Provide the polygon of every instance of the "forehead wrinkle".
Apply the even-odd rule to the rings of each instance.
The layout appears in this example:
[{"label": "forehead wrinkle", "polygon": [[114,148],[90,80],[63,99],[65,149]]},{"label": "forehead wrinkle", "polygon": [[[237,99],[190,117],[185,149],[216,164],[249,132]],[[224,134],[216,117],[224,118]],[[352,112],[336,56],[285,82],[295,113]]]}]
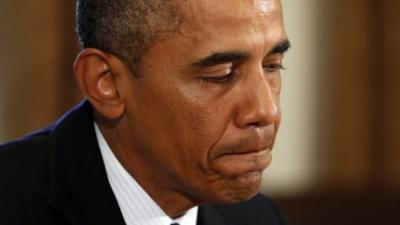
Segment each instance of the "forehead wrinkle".
[{"label": "forehead wrinkle", "polygon": [[229,15],[237,17],[247,17],[253,15],[257,12],[258,14],[267,15],[274,11],[280,11],[280,0],[189,0],[184,2],[180,1],[183,11],[187,12],[188,15],[191,15],[195,18],[204,17],[213,19],[217,18],[221,15]]},{"label": "forehead wrinkle", "polygon": [[281,17],[280,12],[280,0],[190,0],[186,1],[179,1],[179,10],[183,20],[182,22],[191,27],[195,27],[198,29],[207,28],[217,20],[221,24],[227,25],[232,24],[239,25],[237,24],[256,23],[263,22],[259,20],[275,20]]},{"label": "forehead wrinkle", "polygon": [[[188,41],[197,43],[196,48],[199,56],[205,56],[210,54],[209,49],[221,51],[231,50],[238,51],[250,50],[250,46],[258,45],[257,51],[257,55],[262,54],[278,41],[286,37],[286,33],[284,32],[280,4],[280,0],[189,0],[181,4],[182,21],[181,28],[177,34],[181,37]],[[244,7],[227,5],[217,8],[211,8],[216,5],[232,3],[235,2]],[[224,35],[220,36],[221,32],[233,38],[228,40],[224,39]],[[245,13],[237,14],[236,11],[243,12],[243,9]],[[225,8],[233,10],[220,11]],[[247,35],[238,35],[243,33]],[[207,43],[206,47],[203,43]]]},{"label": "forehead wrinkle", "polygon": [[181,4],[181,11],[187,21],[190,21],[190,23],[195,23],[198,27],[208,22],[217,20],[221,21],[225,21],[240,20],[254,16],[254,7],[255,5],[251,2],[254,0],[193,0],[189,0]]}]

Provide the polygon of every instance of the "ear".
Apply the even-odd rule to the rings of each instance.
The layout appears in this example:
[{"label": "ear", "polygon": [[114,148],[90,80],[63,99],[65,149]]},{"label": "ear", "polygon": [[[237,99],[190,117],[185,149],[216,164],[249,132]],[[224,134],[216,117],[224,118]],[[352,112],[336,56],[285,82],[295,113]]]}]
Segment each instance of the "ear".
[{"label": "ear", "polygon": [[124,102],[119,92],[120,91],[116,81],[120,64],[114,62],[118,61],[115,56],[105,53],[100,50],[92,48],[88,48],[83,50],[78,56],[74,64],[74,72],[81,89],[98,113],[99,113],[106,118],[111,119],[115,119],[119,117],[124,113],[125,107]]}]

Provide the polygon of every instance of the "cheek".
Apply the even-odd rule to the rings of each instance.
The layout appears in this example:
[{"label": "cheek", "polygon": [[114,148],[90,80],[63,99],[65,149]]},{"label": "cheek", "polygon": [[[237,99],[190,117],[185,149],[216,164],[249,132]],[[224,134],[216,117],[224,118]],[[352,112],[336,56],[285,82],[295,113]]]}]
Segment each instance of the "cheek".
[{"label": "cheek", "polygon": [[184,156],[181,163],[187,168],[183,168],[184,172],[183,176],[189,186],[194,186],[190,188],[196,190],[200,187],[207,187],[215,181],[221,179],[220,175],[215,173],[209,162],[209,156],[215,145],[219,143],[221,139],[224,135],[229,124],[231,115],[230,108],[228,101],[213,102],[209,101],[200,101],[197,97],[195,101],[191,98],[183,98],[186,111],[181,111],[184,116],[183,119],[182,117],[184,134],[180,134],[186,138],[183,141],[184,145],[179,147],[183,150],[180,153]]},{"label": "cheek", "polygon": [[193,111],[187,114],[187,123],[188,131],[187,129],[188,142],[187,144],[192,146],[193,148],[192,152],[198,160],[199,166],[204,170],[209,170],[208,161],[208,156],[211,150],[218,142],[224,134],[229,123],[229,113],[225,112],[222,107],[210,105],[211,106],[207,106],[196,104],[191,107]]},{"label": "cheek", "polygon": [[221,95],[217,95],[210,91],[206,91],[201,88],[194,82],[187,84],[183,83],[177,84],[175,89],[177,98],[176,99],[178,108],[176,109],[182,117],[180,119],[182,123],[180,128],[186,132],[182,135],[186,137],[185,145],[193,147],[192,153],[196,155],[196,159],[200,159],[202,163],[201,167],[206,167],[206,160],[210,150],[218,141],[223,135],[229,123],[232,114],[228,98]]}]

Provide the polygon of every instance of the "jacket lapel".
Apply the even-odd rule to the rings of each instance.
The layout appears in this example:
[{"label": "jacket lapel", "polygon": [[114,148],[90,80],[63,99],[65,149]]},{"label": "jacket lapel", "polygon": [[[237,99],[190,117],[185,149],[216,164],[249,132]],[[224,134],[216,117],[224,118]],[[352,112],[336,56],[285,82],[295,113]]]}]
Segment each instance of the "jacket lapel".
[{"label": "jacket lapel", "polygon": [[109,184],[100,151],[98,145],[93,126],[93,115],[92,108],[86,100],[79,106],[68,113],[53,126],[51,134],[51,146],[49,158],[50,177],[49,182],[49,189],[45,192],[51,205],[73,225],[107,225],[111,224],[116,225],[125,225],[124,221],[116,199]]}]

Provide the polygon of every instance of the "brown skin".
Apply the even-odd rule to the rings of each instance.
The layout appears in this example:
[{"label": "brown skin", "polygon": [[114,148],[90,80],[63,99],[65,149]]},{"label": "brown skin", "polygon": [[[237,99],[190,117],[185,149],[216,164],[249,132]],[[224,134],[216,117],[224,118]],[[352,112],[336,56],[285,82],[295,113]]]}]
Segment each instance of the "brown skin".
[{"label": "brown skin", "polygon": [[[279,66],[282,62],[282,54],[274,54],[270,51],[278,44],[287,39],[282,20],[280,1],[276,0],[201,0],[189,0],[184,3],[180,3],[179,8],[183,21],[179,30],[166,39],[155,43],[144,55],[140,65],[142,78],[135,78],[135,75],[124,62],[114,55],[95,49],[84,49],[78,57],[75,64],[75,73],[82,89],[96,110],[95,117],[107,141],[122,164],[169,216],[177,217],[193,206],[207,202],[222,203],[232,203],[248,199],[256,194],[260,185],[262,172],[271,162],[271,151],[280,122],[280,111],[279,98],[281,83]],[[195,63],[200,60],[217,52],[243,52],[247,57],[211,65]]]}]

